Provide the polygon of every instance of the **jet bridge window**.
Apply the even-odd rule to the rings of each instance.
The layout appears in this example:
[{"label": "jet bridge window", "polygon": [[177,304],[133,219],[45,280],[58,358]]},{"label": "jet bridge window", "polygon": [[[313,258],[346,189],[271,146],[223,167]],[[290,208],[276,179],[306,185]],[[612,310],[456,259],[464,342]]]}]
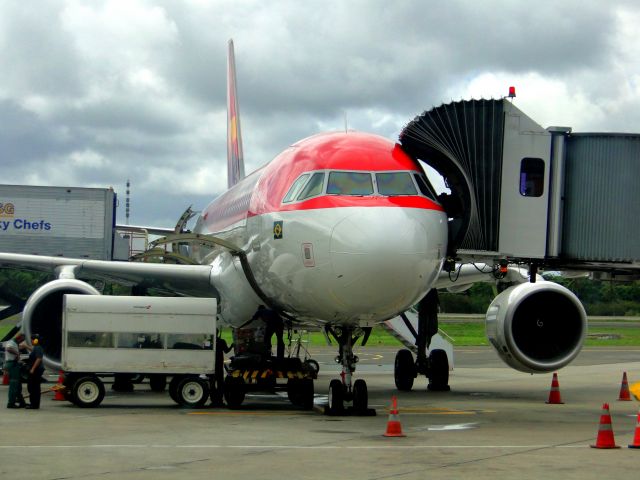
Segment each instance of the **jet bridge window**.
[{"label": "jet bridge window", "polygon": [[288,192],[285,196],[282,202],[284,203],[288,203],[293,201],[302,189],[308,178],[309,178],[310,174],[306,173],[297,178],[292,185]]},{"label": "jet bridge window", "polygon": [[330,172],[327,189],[327,194],[342,195],[372,195],[374,191],[373,188],[372,177],[370,173],[350,172]]},{"label": "jet bridge window", "polygon": [[543,160],[539,158],[523,158],[521,162],[520,179],[520,185],[519,189],[522,196],[533,197],[539,197],[543,195],[544,187],[544,175],[545,165]]},{"label": "jet bridge window", "polygon": [[376,178],[378,193],[385,196],[412,195],[417,195],[418,193],[409,173],[407,172],[392,172],[388,173],[376,173]]},{"label": "jet bridge window", "polygon": [[295,200],[302,200],[313,197],[319,195],[323,192],[324,178],[325,176],[323,172],[314,173],[309,181],[301,192]]}]

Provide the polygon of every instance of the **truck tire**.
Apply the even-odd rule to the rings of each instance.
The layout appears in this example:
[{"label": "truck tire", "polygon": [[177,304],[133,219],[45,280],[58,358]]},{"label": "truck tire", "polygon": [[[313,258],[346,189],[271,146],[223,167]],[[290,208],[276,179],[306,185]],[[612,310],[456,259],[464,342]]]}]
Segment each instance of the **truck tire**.
[{"label": "truck tire", "polygon": [[169,384],[169,388],[168,389],[170,397],[175,403],[180,404],[177,393],[179,383],[184,379],[184,377],[179,375],[175,375],[177,376],[173,376]]},{"label": "truck tire", "polygon": [[79,377],[73,384],[71,391],[71,401],[77,406],[83,408],[91,408],[96,407],[103,401],[105,394],[105,389],[101,380],[97,377],[93,375]]},{"label": "truck tire", "polygon": [[181,406],[189,408],[201,408],[205,404],[209,397],[209,389],[208,382],[196,376],[187,376],[177,385],[177,396],[178,402]]}]

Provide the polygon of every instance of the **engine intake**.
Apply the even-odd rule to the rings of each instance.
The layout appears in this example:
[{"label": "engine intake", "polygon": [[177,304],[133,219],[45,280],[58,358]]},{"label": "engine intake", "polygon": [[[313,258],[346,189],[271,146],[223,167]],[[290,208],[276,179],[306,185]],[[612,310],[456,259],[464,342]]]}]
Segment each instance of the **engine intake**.
[{"label": "engine intake", "polygon": [[486,315],[486,333],[489,340],[505,363],[517,370],[529,373],[544,373],[559,369],[571,362],[579,353],[586,337],[587,327],[586,313],[580,301],[571,291],[556,283],[542,281],[535,283],[524,283],[509,288],[497,296],[490,305]]},{"label": "engine intake", "polygon": [[87,283],[76,279],[58,279],[47,283],[36,290],[28,299],[23,310],[22,321],[23,329],[28,339],[34,333],[41,335],[44,354],[44,363],[47,368],[56,371],[61,369],[62,315],[63,295],[68,294],[79,294],[100,295],[99,291]]}]

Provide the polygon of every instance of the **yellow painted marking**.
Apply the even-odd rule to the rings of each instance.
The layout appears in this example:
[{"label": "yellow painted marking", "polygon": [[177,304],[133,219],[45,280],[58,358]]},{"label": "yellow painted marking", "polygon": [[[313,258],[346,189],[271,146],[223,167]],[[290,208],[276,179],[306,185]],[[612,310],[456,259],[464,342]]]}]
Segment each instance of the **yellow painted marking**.
[{"label": "yellow painted marking", "polygon": [[260,372],[256,370],[256,371],[253,372],[251,376],[252,380],[255,380],[257,377],[259,373]]},{"label": "yellow painted marking", "polygon": [[250,373],[249,371],[245,371],[243,377],[246,381],[248,378]]},{"label": "yellow painted marking", "polygon": [[[475,415],[479,413],[495,413],[495,411],[489,410],[458,410],[446,408],[438,407],[399,407],[399,413],[414,414],[443,415]],[[385,408],[386,411],[389,412],[389,408]]]}]

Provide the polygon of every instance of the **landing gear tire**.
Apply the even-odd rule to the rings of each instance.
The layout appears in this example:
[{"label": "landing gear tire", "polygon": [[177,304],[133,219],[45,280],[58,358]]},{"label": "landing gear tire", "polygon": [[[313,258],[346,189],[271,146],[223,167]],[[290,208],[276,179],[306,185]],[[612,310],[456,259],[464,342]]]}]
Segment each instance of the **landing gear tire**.
[{"label": "landing gear tire", "polygon": [[104,384],[102,382],[98,377],[92,376],[80,377],[73,385],[71,392],[71,400],[76,406],[84,408],[90,408],[97,407],[104,398],[105,394]]},{"label": "landing gear tire", "polygon": [[416,368],[412,353],[407,349],[403,349],[398,351],[395,358],[394,367],[394,378],[396,387],[402,391],[411,391],[416,375]]},{"label": "landing gear tire", "polygon": [[184,407],[193,408],[201,408],[205,404],[209,397],[209,389],[208,382],[198,377],[192,376],[187,376],[178,384],[176,394],[179,404]]},{"label": "landing gear tire", "polygon": [[368,409],[368,391],[366,383],[363,379],[359,379],[354,382],[353,389],[353,408],[357,414],[361,414],[365,413]]},{"label": "landing gear tire", "polygon": [[435,349],[430,353],[429,358],[430,371],[429,376],[428,390],[433,391],[450,391],[450,386],[448,385],[449,375],[449,367],[447,353],[441,349]]},{"label": "landing gear tire", "polygon": [[228,377],[225,378],[224,391],[224,397],[228,407],[232,409],[236,409],[240,407],[244,400],[245,396],[244,380],[241,378]]},{"label": "landing gear tire", "polygon": [[328,401],[328,413],[331,415],[338,415],[343,413],[344,409],[344,386],[340,380],[335,379],[330,382],[329,388]]},{"label": "landing gear tire", "polygon": [[154,374],[149,376],[149,381],[151,390],[155,392],[164,392],[167,384],[166,375]]}]

